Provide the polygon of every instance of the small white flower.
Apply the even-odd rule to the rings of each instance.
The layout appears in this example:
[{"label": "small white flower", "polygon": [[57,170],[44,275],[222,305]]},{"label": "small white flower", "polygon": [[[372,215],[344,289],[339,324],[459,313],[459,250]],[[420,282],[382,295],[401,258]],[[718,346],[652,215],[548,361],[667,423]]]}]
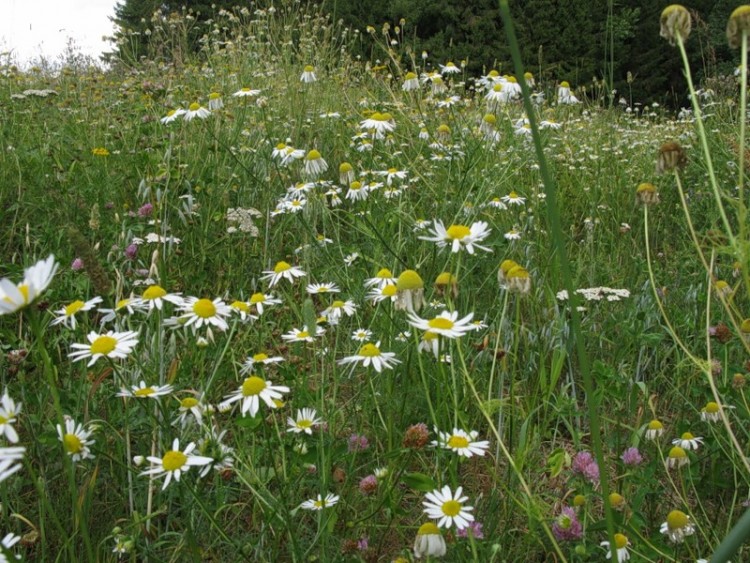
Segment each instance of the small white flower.
[{"label": "small white flower", "polygon": [[380,349],[380,340],[376,344],[368,343],[364,344],[360,349],[357,354],[343,358],[337,362],[341,365],[361,363],[365,367],[372,365],[375,370],[379,373],[384,369],[393,369],[394,365],[401,362],[396,358],[396,354],[391,352],[382,352]]},{"label": "small white flower", "polygon": [[439,490],[437,489],[426,494],[426,499],[423,503],[424,511],[430,518],[438,520],[437,526],[448,528],[455,524],[457,529],[462,529],[468,527],[470,523],[474,521],[474,517],[472,513],[473,507],[463,505],[469,498],[466,496],[462,496],[462,487],[458,487],[454,494],[447,485]]},{"label": "small white flower", "polygon": [[157,477],[166,476],[162,489],[163,491],[168,486],[172,479],[179,482],[182,474],[188,471],[191,466],[201,466],[213,462],[212,458],[191,454],[196,447],[193,442],[189,443],[184,451],[180,451],[179,444],[179,439],[175,438],[172,444],[172,449],[166,452],[163,457],[148,456],[147,459],[151,464],[151,468],[140,473],[141,476],[152,476]]},{"label": "small white flower", "polygon": [[312,434],[313,428],[321,424],[323,419],[317,418],[317,411],[311,408],[297,409],[296,420],[290,417],[287,420],[288,427],[287,432]]},{"label": "small white flower", "polygon": [[340,497],[329,492],[324,499],[320,493],[316,499],[311,499],[304,502],[300,505],[300,508],[308,510],[319,511],[333,506],[338,503]]}]

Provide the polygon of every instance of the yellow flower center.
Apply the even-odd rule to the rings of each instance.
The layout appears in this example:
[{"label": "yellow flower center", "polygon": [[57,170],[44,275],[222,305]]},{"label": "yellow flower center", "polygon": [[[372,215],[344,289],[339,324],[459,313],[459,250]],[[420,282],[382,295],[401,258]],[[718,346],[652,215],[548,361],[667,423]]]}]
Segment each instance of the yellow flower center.
[{"label": "yellow flower center", "polygon": [[260,362],[267,360],[269,357],[267,354],[263,353],[257,353],[252,356],[253,361]]},{"label": "yellow flower center", "polygon": [[667,524],[669,529],[672,530],[683,528],[687,526],[689,521],[687,516],[684,512],[677,510],[673,510],[668,514],[667,519]]},{"label": "yellow flower center", "polygon": [[331,306],[332,309],[337,309],[341,308],[345,306],[345,302],[340,300],[337,300],[333,302]]},{"label": "yellow flower center", "polygon": [[396,295],[397,293],[397,286],[393,284],[388,284],[382,289],[381,294],[382,296],[387,297],[392,297]]},{"label": "yellow flower center", "polygon": [[242,392],[243,396],[247,397],[259,395],[266,387],[266,384],[264,380],[256,376],[252,376],[245,379],[242,385]]},{"label": "yellow flower center", "polygon": [[276,145],[276,149],[281,150],[285,149],[286,148],[286,144],[284,143],[280,143]]},{"label": "yellow flower center", "polygon": [[312,72],[314,71],[314,67],[311,65],[306,65],[304,68],[304,72]]},{"label": "yellow flower center", "polygon": [[291,269],[291,265],[288,263],[284,261],[280,261],[275,265],[274,269],[274,273],[278,274],[286,271]]},{"label": "yellow flower center", "polygon": [[155,300],[163,297],[168,293],[163,288],[157,285],[153,285],[146,289],[143,294],[141,298],[148,300]]},{"label": "yellow flower center", "polygon": [[452,435],[447,442],[447,445],[452,448],[462,449],[468,447],[469,441],[463,436],[456,435]]},{"label": "yellow flower center", "polygon": [[202,298],[195,302],[193,306],[193,312],[198,316],[202,318],[208,318],[212,317],[216,315],[216,307],[212,301],[208,299]]},{"label": "yellow flower center", "polygon": [[417,272],[413,270],[406,270],[397,279],[396,289],[401,291],[406,290],[422,289],[424,286],[424,282]]},{"label": "yellow flower center", "polygon": [[189,397],[182,399],[180,402],[180,406],[186,409],[189,409],[194,407],[198,405],[199,401],[193,397]]},{"label": "yellow flower center", "polygon": [[454,500],[450,500],[442,504],[442,510],[445,515],[451,517],[455,517],[460,513],[461,509],[461,505],[458,501]]},{"label": "yellow flower center", "polygon": [[312,427],[314,422],[308,419],[303,419],[296,422],[296,426],[302,429],[307,429]]},{"label": "yellow flower center", "polygon": [[418,535],[440,535],[440,531],[438,527],[434,523],[428,522],[420,526],[418,530]]},{"label": "yellow flower center", "polygon": [[307,157],[306,157],[308,161],[317,160],[321,158],[321,154],[317,150],[313,149],[308,152]]},{"label": "yellow flower center", "polygon": [[162,465],[165,471],[171,472],[177,470],[181,468],[187,463],[187,457],[183,452],[171,450],[166,452],[162,459]]},{"label": "yellow flower center", "polygon": [[385,268],[381,268],[374,277],[381,279],[389,279],[393,277],[392,273],[389,269]]},{"label": "yellow flower center", "polygon": [[370,357],[376,357],[381,355],[379,348],[375,345],[371,343],[367,343],[361,347],[358,353],[359,356]]},{"label": "yellow flower center", "polygon": [[300,331],[297,335],[298,338],[303,339],[311,337],[308,331]]},{"label": "yellow flower center", "polygon": [[715,402],[708,402],[705,407],[704,411],[711,414],[714,414],[719,412],[719,405]]},{"label": "yellow flower center", "polygon": [[92,354],[101,354],[106,355],[114,351],[116,347],[117,341],[114,337],[104,335],[96,338],[95,340],[91,345],[90,350]]},{"label": "yellow flower center", "polygon": [[85,304],[82,300],[76,300],[65,307],[65,316],[71,316],[78,312]]},{"label": "yellow flower center", "polygon": [[356,191],[357,190],[361,189],[362,185],[361,182],[357,181],[353,181],[350,185],[350,190]]},{"label": "yellow flower center", "polygon": [[659,430],[663,429],[663,425],[657,420],[653,420],[649,422],[648,427],[649,430]]},{"label": "yellow flower center", "polygon": [[249,306],[246,302],[240,301],[235,301],[231,304],[231,308],[232,307],[243,312],[248,312],[249,310]]},{"label": "yellow flower center", "polygon": [[79,437],[72,433],[68,433],[64,435],[63,440],[64,447],[67,453],[72,454],[76,454],[81,452],[83,448],[83,444]]},{"label": "yellow flower center", "polygon": [[127,298],[126,299],[122,299],[117,302],[114,310],[118,310],[123,308],[130,304],[131,300],[132,299]]},{"label": "yellow flower center", "polygon": [[212,100],[214,100],[220,98],[221,96],[219,93],[215,92],[211,92],[209,95],[209,99]]},{"label": "yellow flower center", "polygon": [[[251,296],[250,301],[251,304],[256,304],[265,302],[265,296],[261,293],[255,293]],[[277,273],[280,273],[275,270],[273,270]]]},{"label": "yellow flower center", "polygon": [[694,439],[694,435],[693,434],[689,432],[686,432],[682,434],[681,439],[684,440],[690,440]]},{"label": "yellow flower center", "polygon": [[144,388],[140,388],[135,391],[134,394],[135,397],[148,397],[154,394],[156,390],[152,387],[146,387]]},{"label": "yellow flower center", "polygon": [[347,162],[345,162],[341,164],[339,168],[340,172],[344,172],[343,173],[351,171],[353,168],[351,164]]},{"label": "yellow flower center", "polygon": [[464,238],[470,234],[470,228],[463,225],[451,225],[446,231],[447,237],[451,239],[456,239],[460,240]]},{"label": "yellow flower center", "polygon": [[675,459],[679,459],[686,458],[687,454],[683,448],[678,446],[675,446],[670,449],[669,454],[669,458]]},{"label": "yellow flower center", "polygon": [[5,416],[0,415],[0,425],[2,425],[8,422],[9,418],[3,417]]},{"label": "yellow flower center", "polygon": [[196,102],[192,103],[191,103],[189,107],[189,111],[194,112],[199,110],[201,106]]},{"label": "yellow flower center", "polygon": [[621,549],[626,547],[628,543],[628,540],[626,536],[622,534],[618,533],[617,532],[614,536],[615,541],[615,545],[617,549]]},{"label": "yellow flower center", "polygon": [[428,326],[433,329],[438,329],[449,330],[453,327],[455,323],[451,320],[443,317],[437,317],[428,321]]},{"label": "yellow flower center", "polygon": [[502,89],[502,84],[498,83],[497,83],[493,85],[493,91],[496,92],[500,92]]}]

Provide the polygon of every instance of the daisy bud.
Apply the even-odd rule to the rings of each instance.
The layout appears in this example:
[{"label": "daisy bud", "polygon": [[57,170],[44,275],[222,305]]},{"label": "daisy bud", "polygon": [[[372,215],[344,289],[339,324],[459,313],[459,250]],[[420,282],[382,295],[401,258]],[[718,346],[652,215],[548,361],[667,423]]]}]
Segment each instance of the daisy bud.
[{"label": "daisy bud", "polygon": [[688,11],[684,6],[678,4],[674,4],[666,7],[662,12],[660,20],[660,36],[668,40],[670,45],[674,45],[678,37],[683,42],[688,39],[691,29],[691,17]]},{"label": "daisy bud", "polygon": [[144,463],[145,459],[145,457],[140,455],[137,455],[133,457],[133,462],[135,466],[140,466]]},{"label": "daisy bud", "polygon": [[750,31],[750,5],[743,5],[735,9],[732,13],[728,21],[726,31],[728,42],[730,48],[739,48],[742,43],[742,36]]}]

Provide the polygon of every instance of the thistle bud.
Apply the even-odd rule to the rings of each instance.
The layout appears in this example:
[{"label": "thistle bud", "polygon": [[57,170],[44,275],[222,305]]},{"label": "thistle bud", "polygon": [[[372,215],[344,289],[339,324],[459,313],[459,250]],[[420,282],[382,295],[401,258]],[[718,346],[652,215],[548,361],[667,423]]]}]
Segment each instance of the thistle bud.
[{"label": "thistle bud", "polygon": [[750,31],[750,5],[743,5],[735,9],[732,13],[728,21],[726,31],[728,42],[730,48],[739,48],[742,43],[742,36]]},{"label": "thistle bud", "polygon": [[656,173],[661,174],[676,169],[683,169],[687,162],[687,158],[685,153],[681,146],[676,142],[668,142],[663,144],[662,144],[659,150],[656,167]]},{"label": "thistle bud", "polygon": [[662,12],[660,20],[660,36],[668,40],[671,45],[675,45],[678,36],[682,42],[687,40],[691,30],[691,17],[688,11],[684,6],[678,4],[674,4],[666,7]]}]

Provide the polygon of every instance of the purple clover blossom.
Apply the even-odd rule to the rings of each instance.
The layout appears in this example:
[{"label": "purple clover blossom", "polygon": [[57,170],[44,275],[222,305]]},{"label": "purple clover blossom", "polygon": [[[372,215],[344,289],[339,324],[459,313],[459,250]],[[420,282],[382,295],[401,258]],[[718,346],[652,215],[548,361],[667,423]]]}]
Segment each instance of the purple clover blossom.
[{"label": "purple clover blossom", "polygon": [[366,450],[369,446],[369,442],[365,435],[359,435],[355,433],[351,435],[348,439],[348,452],[357,452]]},{"label": "purple clover blossom", "polygon": [[153,206],[151,203],[147,203],[145,204],[139,208],[138,212],[138,216],[141,217],[150,217],[153,211]]},{"label": "purple clover blossom", "polygon": [[582,526],[578,519],[574,509],[566,506],[562,508],[560,515],[555,520],[552,525],[552,530],[553,534],[558,541],[580,540],[583,534]]},{"label": "purple clover blossom", "polygon": [[621,459],[625,465],[631,466],[635,466],[639,465],[643,462],[643,458],[639,451],[637,447],[630,447],[625,450],[621,456]]},{"label": "purple clover blossom", "polygon": [[83,269],[84,268],[84,264],[83,260],[79,257],[78,257],[73,260],[73,261],[71,265],[71,270],[75,271],[79,271]]},{"label": "purple clover blossom", "polygon": [[358,540],[357,545],[358,549],[361,551],[365,551],[367,550],[369,546],[369,542],[367,537],[363,537]]},{"label": "purple clover blossom", "polygon": [[124,249],[124,254],[127,259],[132,260],[137,256],[138,250],[138,246],[135,244],[131,244]]},{"label": "purple clover blossom", "polygon": [[368,475],[360,480],[359,487],[360,492],[365,495],[369,495],[375,493],[379,484],[375,475]]},{"label": "purple clover blossom", "polygon": [[598,465],[589,451],[582,451],[575,456],[572,462],[572,469],[574,473],[582,475],[588,481],[595,485],[599,483],[600,474]]},{"label": "purple clover blossom", "polygon": [[457,536],[460,538],[470,538],[469,533],[475,539],[484,539],[482,528],[483,524],[475,521],[468,524],[470,525],[466,527],[457,531]]}]

